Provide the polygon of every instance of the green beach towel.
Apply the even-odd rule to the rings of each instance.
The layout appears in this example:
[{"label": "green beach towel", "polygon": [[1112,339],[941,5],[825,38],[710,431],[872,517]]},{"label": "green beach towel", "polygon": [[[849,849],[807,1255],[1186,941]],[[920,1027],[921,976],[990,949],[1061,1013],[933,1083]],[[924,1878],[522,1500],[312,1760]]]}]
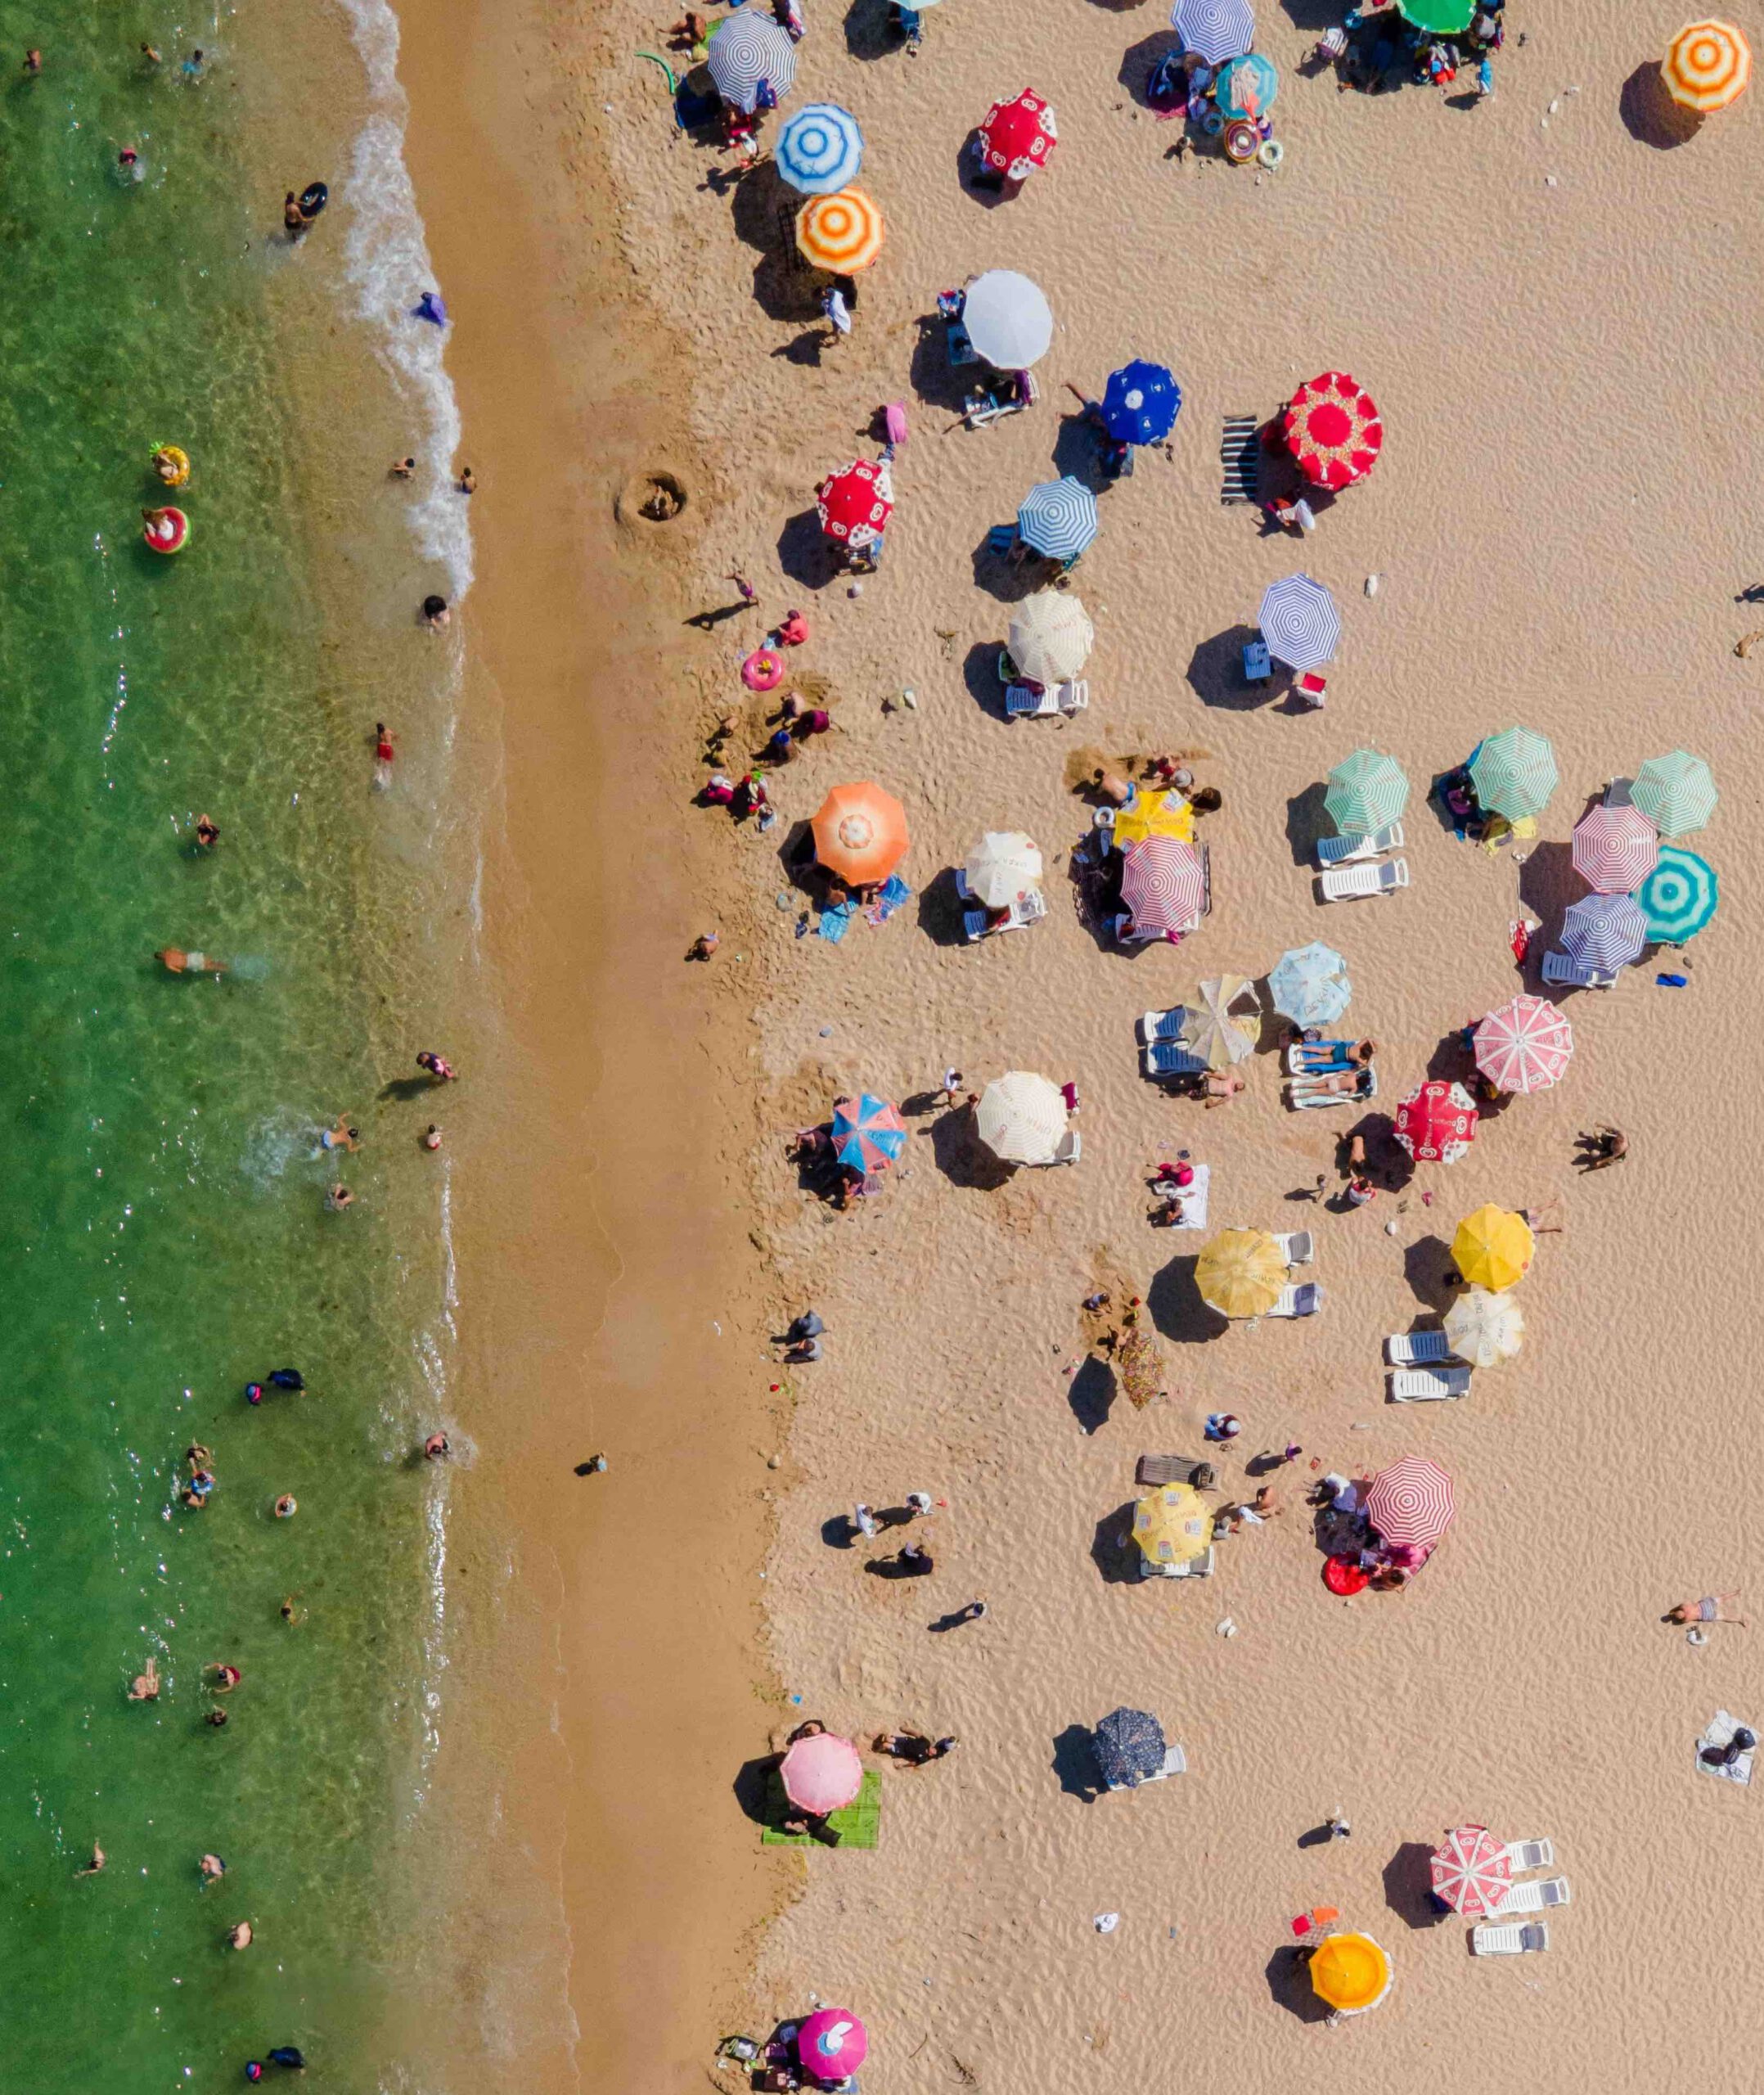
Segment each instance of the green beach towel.
[{"label": "green beach towel", "polygon": [[[875,1770],[865,1772],[859,1795],[852,1804],[830,1813],[827,1823],[838,1833],[839,1847],[874,1850],[879,1840],[880,1810],[880,1776]],[[812,1840],[808,1834],[790,1834],[769,1825],[762,1831],[762,1845],[803,1846],[825,1845]],[[781,1818],[790,1808],[776,1776],[767,1807],[775,1806]]]}]

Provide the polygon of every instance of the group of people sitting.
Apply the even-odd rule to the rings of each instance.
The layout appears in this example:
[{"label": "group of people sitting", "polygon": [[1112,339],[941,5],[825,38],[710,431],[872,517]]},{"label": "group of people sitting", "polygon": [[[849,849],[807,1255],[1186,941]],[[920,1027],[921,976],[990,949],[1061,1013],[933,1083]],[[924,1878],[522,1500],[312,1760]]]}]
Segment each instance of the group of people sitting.
[{"label": "group of people sitting", "polygon": [[1492,56],[1505,44],[1504,0],[1479,0],[1469,28],[1453,41],[1421,31],[1402,18],[1393,0],[1385,6],[1372,0],[1370,4],[1351,6],[1340,25],[1325,30],[1315,49],[1316,61],[1339,66],[1342,88],[1378,93],[1393,84],[1392,74],[1406,66],[1415,84],[1449,88],[1455,84],[1462,65],[1475,64],[1478,94],[1484,98],[1493,93]]},{"label": "group of people sitting", "polygon": [[1400,1590],[1426,1564],[1433,1545],[1388,1544],[1366,1518],[1364,1503],[1372,1480],[1330,1471],[1317,1480],[1308,1494],[1308,1503],[1318,1513],[1318,1541],[1334,1561],[1360,1575],[1356,1580],[1379,1591]]}]

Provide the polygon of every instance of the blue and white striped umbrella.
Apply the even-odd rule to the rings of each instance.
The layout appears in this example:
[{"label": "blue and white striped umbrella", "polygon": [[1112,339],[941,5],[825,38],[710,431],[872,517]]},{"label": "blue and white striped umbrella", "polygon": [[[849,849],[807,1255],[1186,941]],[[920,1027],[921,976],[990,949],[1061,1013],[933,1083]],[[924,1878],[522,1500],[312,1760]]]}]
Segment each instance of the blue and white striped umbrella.
[{"label": "blue and white striped umbrella", "polygon": [[1172,372],[1162,365],[1136,358],[1109,375],[1100,411],[1109,436],[1116,442],[1144,445],[1159,442],[1169,435],[1181,404],[1181,393]]},{"label": "blue and white striped umbrella", "polygon": [[1025,544],[1050,559],[1069,562],[1076,559],[1096,538],[1100,525],[1095,495],[1082,483],[1069,475],[1058,480],[1036,484],[1020,504],[1017,520],[1018,533]]},{"label": "blue and white striped umbrella", "polygon": [[749,114],[757,108],[759,83],[768,82],[775,97],[781,100],[794,83],[797,48],[784,29],[773,19],[745,6],[738,12],[726,17],[713,29],[708,47],[708,67],[721,99]]},{"label": "blue and white striped umbrella", "polygon": [[1630,894],[1592,894],[1567,909],[1559,944],[1573,960],[1601,972],[1612,973],[1638,959],[1649,939],[1648,919],[1635,898]]},{"label": "blue and white striped umbrella", "polygon": [[853,182],[862,169],[863,137],[855,117],[836,105],[810,104],[793,115],[780,131],[775,154],[777,171],[785,182],[802,194],[814,196],[835,193]]},{"label": "blue and white striped umbrella", "polygon": [[1255,17],[1248,0],[1177,0],[1171,16],[1171,24],[1182,38],[1184,52],[1195,54],[1215,67],[1253,50],[1255,38]]},{"label": "blue and white striped umbrella", "polygon": [[1340,615],[1327,588],[1307,575],[1300,573],[1271,584],[1265,592],[1258,615],[1258,624],[1271,655],[1298,672],[1313,669],[1331,660],[1341,638]]}]

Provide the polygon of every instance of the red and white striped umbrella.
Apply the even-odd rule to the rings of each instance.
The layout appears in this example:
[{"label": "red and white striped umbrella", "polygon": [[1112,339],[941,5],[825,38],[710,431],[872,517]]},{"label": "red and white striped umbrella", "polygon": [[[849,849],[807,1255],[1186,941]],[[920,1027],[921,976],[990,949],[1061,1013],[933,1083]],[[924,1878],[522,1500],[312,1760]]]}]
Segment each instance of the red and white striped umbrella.
[{"label": "red and white striped umbrella", "polygon": [[1177,934],[1191,926],[1203,912],[1205,884],[1199,856],[1191,843],[1167,836],[1154,835],[1129,845],[1124,853],[1121,890],[1123,904],[1132,918],[1135,935],[1141,938]]},{"label": "red and white striped umbrella", "polygon": [[1484,1018],[1474,1029],[1474,1053],[1478,1069],[1503,1093],[1524,1093],[1550,1087],[1562,1077],[1573,1053],[1573,1040],[1569,1020],[1554,1003],[1534,995],[1520,995]]},{"label": "red and white striped umbrella", "polygon": [[1436,1543],[1450,1525],[1455,1512],[1455,1496],[1451,1478],[1439,1466],[1428,1458],[1410,1454],[1378,1474],[1369,1486],[1365,1505],[1366,1518],[1388,1546],[1426,1549]]},{"label": "red and white striped umbrella", "polygon": [[1658,855],[1658,834],[1642,810],[1632,805],[1609,807],[1600,803],[1587,813],[1574,827],[1571,854],[1574,867],[1597,893],[1633,894],[1654,869]]},{"label": "red and white striped umbrella", "polygon": [[1433,1079],[1420,1084],[1400,1102],[1395,1115],[1394,1131],[1397,1140],[1415,1161],[1455,1161],[1465,1153],[1475,1133],[1478,1115],[1477,1106],[1461,1084]]},{"label": "red and white striped umbrella", "polygon": [[1494,1837],[1484,1826],[1466,1825],[1452,1830],[1430,1858],[1431,1886],[1435,1894],[1459,1912],[1473,1918],[1498,1913],[1511,1887],[1512,1871],[1505,1845]]}]

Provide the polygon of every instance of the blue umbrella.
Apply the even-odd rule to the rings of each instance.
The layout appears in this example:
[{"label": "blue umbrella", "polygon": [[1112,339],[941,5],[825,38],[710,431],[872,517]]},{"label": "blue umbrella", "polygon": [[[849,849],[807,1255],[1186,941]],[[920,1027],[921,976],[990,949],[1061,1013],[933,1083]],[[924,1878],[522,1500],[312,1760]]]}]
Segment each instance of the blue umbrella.
[{"label": "blue umbrella", "polygon": [[1157,1719],[1148,1712],[1122,1707],[1098,1722],[1093,1737],[1093,1747],[1098,1769],[1107,1787],[1133,1787],[1163,1773],[1168,1748],[1165,1735]]},{"label": "blue umbrella", "polygon": [[1663,842],[1655,866],[1636,892],[1636,899],[1646,920],[1649,941],[1681,945],[1708,925],[1716,912],[1719,897],[1718,882],[1712,867],[1700,856]]},{"label": "blue umbrella", "polygon": [[1069,563],[1076,559],[1096,536],[1100,524],[1095,496],[1082,483],[1069,475],[1058,480],[1036,484],[1024,498],[1018,512],[1017,528],[1023,542],[1047,558]]},{"label": "blue umbrella", "polygon": [[1351,986],[1343,956],[1319,941],[1285,953],[1268,975],[1269,991],[1275,1008],[1303,1028],[1332,1023],[1343,1014],[1351,999]]},{"label": "blue umbrella", "polygon": [[812,103],[791,117],[780,132],[774,155],[781,179],[801,193],[813,196],[835,193],[854,181],[861,170],[863,154],[862,134],[855,117],[840,106]]},{"label": "blue umbrella", "polygon": [[1116,442],[1144,445],[1163,440],[1172,428],[1182,401],[1180,389],[1170,370],[1160,365],[1137,358],[1109,375],[1101,405],[1101,417],[1109,436]]},{"label": "blue umbrella", "polygon": [[832,1139],[836,1156],[841,1164],[868,1173],[898,1159],[905,1147],[907,1134],[897,1109],[890,1103],[872,1094],[862,1093],[855,1102],[848,1100],[835,1109],[832,1126]]}]

